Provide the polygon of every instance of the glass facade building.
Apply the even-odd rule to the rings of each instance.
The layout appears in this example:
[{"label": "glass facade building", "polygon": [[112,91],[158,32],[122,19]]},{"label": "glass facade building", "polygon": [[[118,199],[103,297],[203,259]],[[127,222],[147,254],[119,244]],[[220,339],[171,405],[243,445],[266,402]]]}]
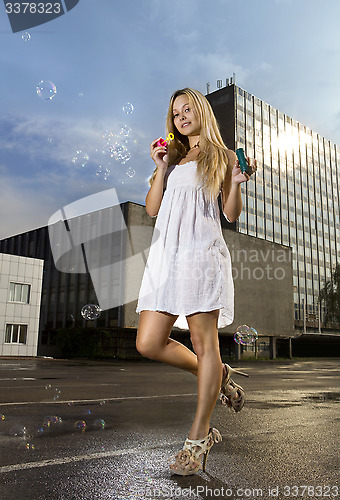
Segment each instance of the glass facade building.
[{"label": "glass facade building", "polygon": [[223,138],[229,148],[234,150],[241,147],[245,150],[246,156],[256,158],[258,169],[252,181],[241,185],[244,208],[236,224],[237,231],[292,247],[295,314],[295,324],[297,329],[318,327],[319,316],[322,324],[325,311],[319,311],[318,304],[319,290],[330,277],[339,259],[340,244],[339,197],[340,173],[340,154],[339,147],[310,129],[258,98],[237,86],[232,84],[206,96],[211,103],[220,126]]}]

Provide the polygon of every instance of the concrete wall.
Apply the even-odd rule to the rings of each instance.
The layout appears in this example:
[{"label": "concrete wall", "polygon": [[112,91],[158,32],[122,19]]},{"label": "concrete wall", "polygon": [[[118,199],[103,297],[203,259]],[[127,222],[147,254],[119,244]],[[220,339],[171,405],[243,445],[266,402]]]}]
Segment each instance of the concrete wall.
[{"label": "concrete wall", "polygon": [[[226,328],[218,330],[220,334],[233,335],[239,325],[246,324],[256,329],[259,335],[270,336],[294,336],[294,324],[293,279],[291,256],[291,248],[254,237],[228,230],[222,229],[223,235],[231,254],[235,291],[235,313],[234,322]],[[130,202],[128,209],[128,226],[136,226],[145,227],[145,232],[141,231],[138,248],[139,253],[144,250],[145,259],[147,259],[152,232],[149,228],[153,228],[157,219],[149,217],[145,210],[145,206]],[[138,328],[139,315],[135,312],[137,300],[125,304],[124,311],[123,327],[130,328]],[[140,286],[141,277],[134,276],[132,271],[127,270],[125,287],[134,286]]]},{"label": "concrete wall", "polygon": [[[0,355],[7,356],[37,356],[39,320],[42,284],[43,264],[43,260],[23,257],[0,253]],[[5,342],[6,324],[21,325],[27,325],[27,332],[26,343],[14,342]],[[30,292],[29,303],[25,303],[18,301],[10,301],[9,292],[10,282],[30,285]]]}]

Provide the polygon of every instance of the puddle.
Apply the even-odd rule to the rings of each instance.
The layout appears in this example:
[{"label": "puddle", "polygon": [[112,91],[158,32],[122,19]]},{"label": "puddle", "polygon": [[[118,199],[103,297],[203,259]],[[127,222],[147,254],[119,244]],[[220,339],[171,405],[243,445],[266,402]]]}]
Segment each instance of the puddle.
[{"label": "puddle", "polygon": [[340,392],[327,392],[323,393],[320,393],[315,395],[303,396],[302,399],[309,401],[315,402],[319,402],[321,403],[327,401],[332,401],[339,402],[340,400]]}]

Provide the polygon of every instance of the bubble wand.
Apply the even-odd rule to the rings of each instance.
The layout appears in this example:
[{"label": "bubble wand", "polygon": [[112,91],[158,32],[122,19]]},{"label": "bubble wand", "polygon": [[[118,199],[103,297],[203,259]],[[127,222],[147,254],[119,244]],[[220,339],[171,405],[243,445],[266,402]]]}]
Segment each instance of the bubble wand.
[{"label": "bubble wand", "polygon": [[164,147],[168,145],[168,143],[174,139],[174,135],[173,133],[169,133],[165,141],[163,138],[162,138],[157,141],[157,146],[161,146]]}]

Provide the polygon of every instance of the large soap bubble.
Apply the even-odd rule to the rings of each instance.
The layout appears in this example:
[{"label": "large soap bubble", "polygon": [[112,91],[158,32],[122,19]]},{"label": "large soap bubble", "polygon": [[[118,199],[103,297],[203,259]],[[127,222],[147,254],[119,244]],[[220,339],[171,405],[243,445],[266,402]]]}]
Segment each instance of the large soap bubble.
[{"label": "large soap bubble", "polygon": [[243,345],[250,345],[254,343],[258,338],[258,334],[256,330],[252,327],[250,327],[247,325],[240,325],[237,329],[234,335],[234,339],[236,343]]},{"label": "large soap bubble", "polygon": [[101,313],[101,310],[99,306],[95,304],[88,304],[84,306],[83,306],[81,310],[81,314],[84,319],[89,320],[93,320],[98,319]]},{"label": "large soap bubble", "polygon": [[46,101],[53,99],[57,92],[56,87],[53,82],[49,81],[40,81],[40,83],[36,86],[36,90],[39,97],[43,100],[48,100]]},{"label": "large soap bubble", "polygon": [[131,114],[133,112],[134,108],[133,104],[129,102],[128,102],[123,105],[123,111],[127,114]]}]

